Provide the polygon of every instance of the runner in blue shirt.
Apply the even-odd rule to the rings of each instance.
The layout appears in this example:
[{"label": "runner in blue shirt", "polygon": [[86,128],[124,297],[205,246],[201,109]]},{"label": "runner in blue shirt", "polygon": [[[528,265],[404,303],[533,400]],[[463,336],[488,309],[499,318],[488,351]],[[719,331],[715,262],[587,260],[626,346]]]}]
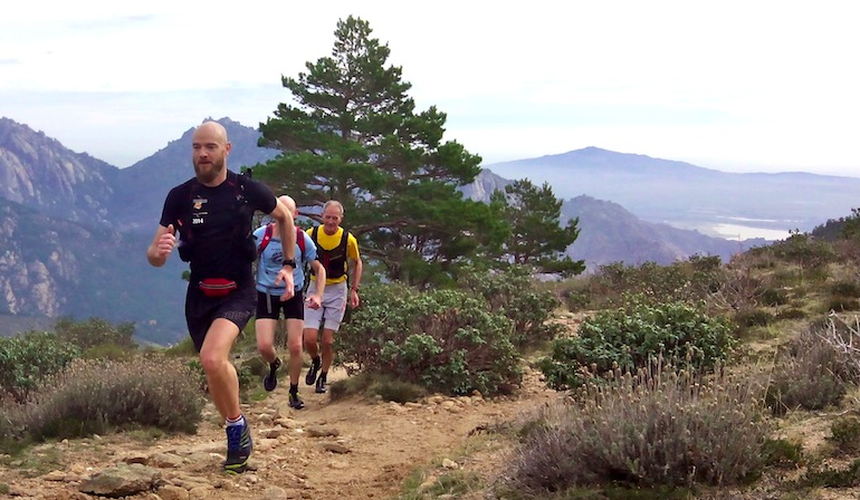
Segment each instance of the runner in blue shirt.
[{"label": "runner in blue shirt", "polygon": [[[282,267],[283,255],[278,225],[269,222],[253,232],[258,245],[259,257],[256,276],[257,306],[255,325],[258,352],[269,365],[269,372],[264,379],[264,388],[269,392],[277,387],[277,371],[281,364],[274,345],[275,331],[282,311],[286,322],[287,344],[289,355],[289,373],[290,377],[289,406],[298,410],[305,406],[298,394],[298,382],[302,364],[302,335],[304,324],[304,307],[319,309],[325,287],[325,280],[315,280],[316,286],[305,299],[302,292],[305,279],[304,269],[307,264],[319,275],[325,276],[325,269],[317,258],[317,248],[307,233],[297,228],[295,253],[297,265],[294,270],[293,279],[295,294],[290,300],[281,301],[284,283],[277,281],[278,273]],[[295,202],[290,196],[281,196],[278,200],[294,217],[298,214]]]}]

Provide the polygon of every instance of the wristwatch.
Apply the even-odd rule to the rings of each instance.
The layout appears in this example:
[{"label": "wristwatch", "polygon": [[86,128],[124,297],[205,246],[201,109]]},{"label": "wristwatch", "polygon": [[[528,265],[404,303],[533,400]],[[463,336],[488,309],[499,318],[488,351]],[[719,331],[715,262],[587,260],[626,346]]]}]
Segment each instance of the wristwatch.
[{"label": "wristwatch", "polygon": [[282,261],[282,266],[289,266],[293,268],[294,269],[296,269],[296,263],[295,259],[286,259]]}]

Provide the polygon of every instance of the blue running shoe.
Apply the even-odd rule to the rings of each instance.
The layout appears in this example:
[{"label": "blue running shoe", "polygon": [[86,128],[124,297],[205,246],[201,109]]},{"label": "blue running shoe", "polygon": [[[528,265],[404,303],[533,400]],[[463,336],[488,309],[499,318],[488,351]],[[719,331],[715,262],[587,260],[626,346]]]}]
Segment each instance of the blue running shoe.
[{"label": "blue running shoe", "polygon": [[227,425],[226,429],[227,439],[227,456],[223,466],[224,471],[229,474],[239,474],[245,472],[248,467],[248,461],[253,449],[253,444],[249,426],[243,415],[242,420],[243,424]]}]

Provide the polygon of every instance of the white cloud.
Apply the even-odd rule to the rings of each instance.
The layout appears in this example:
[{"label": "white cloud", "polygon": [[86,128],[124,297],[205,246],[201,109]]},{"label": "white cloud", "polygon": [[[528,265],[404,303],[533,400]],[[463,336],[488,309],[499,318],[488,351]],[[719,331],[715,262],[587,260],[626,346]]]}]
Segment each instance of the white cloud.
[{"label": "white cloud", "polygon": [[853,150],[854,123],[860,112],[860,74],[854,61],[860,33],[854,26],[853,3],[846,1],[794,2],[728,0],[723,2],[653,1],[560,2],[539,0],[520,5],[444,0],[403,6],[402,2],[333,0],[316,4],[273,1],[233,4],[155,0],[143,3],[78,1],[73,3],[33,0],[5,7],[0,22],[0,108],[5,116],[44,131],[69,146],[122,166],[150,154],[205,117],[229,116],[251,126],[265,120],[279,103],[291,98],[280,84],[281,75],[296,76],[305,63],[330,54],[337,20],[352,14],[369,21],[375,36],[391,48],[390,63],[401,66],[420,109],[434,104],[449,115],[447,139],[455,139],[490,162],[563,152],[590,145],[671,159],[692,160],[716,168],[780,170],[800,169],[853,175],[860,163]]}]

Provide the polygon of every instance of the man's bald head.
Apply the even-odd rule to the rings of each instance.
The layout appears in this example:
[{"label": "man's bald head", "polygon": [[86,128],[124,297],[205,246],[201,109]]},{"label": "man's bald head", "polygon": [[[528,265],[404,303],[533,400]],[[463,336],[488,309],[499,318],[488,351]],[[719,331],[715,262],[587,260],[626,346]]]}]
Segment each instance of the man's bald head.
[{"label": "man's bald head", "polygon": [[294,199],[287,195],[283,195],[278,197],[278,201],[282,203],[289,211],[295,219],[297,213],[297,207]]},{"label": "man's bald head", "polygon": [[192,140],[193,153],[192,158],[197,178],[203,185],[216,186],[226,178],[226,159],[232,146],[227,139],[226,129],[219,123],[212,121],[206,121],[195,129]]},{"label": "man's bald head", "polygon": [[194,138],[201,136],[216,140],[222,145],[226,145],[228,141],[227,138],[227,132],[224,126],[217,122],[213,121],[207,121],[196,127],[194,134]]}]

